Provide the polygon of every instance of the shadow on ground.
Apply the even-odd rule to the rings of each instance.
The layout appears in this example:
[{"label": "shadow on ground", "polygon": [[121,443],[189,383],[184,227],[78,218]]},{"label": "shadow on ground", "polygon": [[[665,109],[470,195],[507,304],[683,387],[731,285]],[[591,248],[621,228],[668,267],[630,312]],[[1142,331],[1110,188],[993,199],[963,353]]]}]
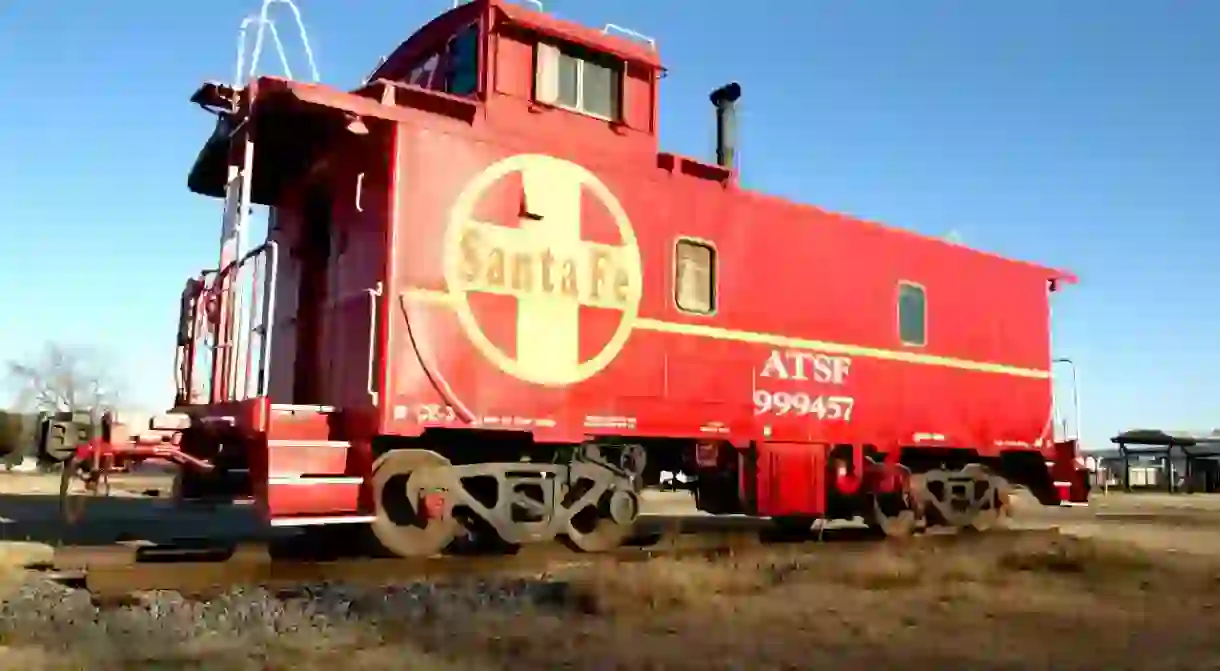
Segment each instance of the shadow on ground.
[{"label": "shadow on ground", "polygon": [[221,541],[234,542],[257,540],[267,536],[269,531],[258,519],[254,511],[245,507],[218,507],[214,509],[175,509],[170,501],[163,499],[131,496],[98,498],[89,502],[81,520],[74,525],[68,525],[61,520],[58,495],[45,494],[0,494],[0,542],[27,541],[56,546],[106,545],[126,541],[147,541],[155,543],[168,543],[183,539],[215,538]]},{"label": "shadow on ground", "polygon": [[[0,542],[32,542],[58,547],[110,545],[123,542],[145,542],[157,544],[193,544],[205,540],[225,545],[288,538],[296,533],[296,529],[272,529],[263,522],[251,506],[175,507],[169,499],[131,496],[100,497],[88,501],[82,519],[70,526],[61,519],[58,495],[38,494],[0,494]],[[633,544],[648,545],[662,537],[723,534],[727,538],[757,534],[762,542],[784,542],[801,539],[776,533],[769,521],[747,517],[716,517],[696,515],[667,505],[656,506],[666,514],[649,514],[647,507],[638,524]],[[868,536],[864,528],[835,526],[822,531],[822,539],[828,541],[859,540]]]}]

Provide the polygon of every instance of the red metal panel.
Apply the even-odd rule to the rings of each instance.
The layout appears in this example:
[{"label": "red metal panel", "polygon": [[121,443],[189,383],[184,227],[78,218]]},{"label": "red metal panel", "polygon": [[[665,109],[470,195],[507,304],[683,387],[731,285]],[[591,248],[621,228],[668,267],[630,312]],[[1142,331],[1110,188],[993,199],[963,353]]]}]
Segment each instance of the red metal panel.
[{"label": "red metal panel", "polygon": [[327,440],[332,438],[330,425],[332,421],[332,413],[319,411],[306,406],[299,406],[287,408],[273,406],[270,410],[270,417],[266,435],[270,440],[289,441],[308,441]]},{"label": "red metal panel", "polygon": [[761,442],[757,447],[756,509],[759,516],[816,516],[824,513],[826,489],[826,457],[828,446],[824,444]]},{"label": "red metal panel", "polygon": [[[387,405],[391,431],[411,434],[422,425],[514,427],[557,439],[603,432],[698,437],[711,422],[728,426],[733,438],[828,442],[976,446],[984,452],[1034,447],[1043,436],[1050,407],[1047,279],[1052,271],[684,176],[599,157],[596,140],[530,137],[529,151],[563,159],[518,159],[517,147],[404,124],[399,152],[399,214],[393,295],[401,296],[407,312],[394,314]],[[445,260],[461,268],[464,250],[450,231],[469,218],[487,230],[479,271],[515,252],[550,253],[558,269],[565,258],[555,244],[597,243],[631,247],[589,213],[606,206],[586,185],[594,176],[625,212],[640,262],[639,307],[590,308],[544,317],[525,309],[511,286],[513,267],[504,266],[501,287],[451,288]],[[531,228],[524,179],[515,167],[491,182],[462,214],[456,209],[464,191],[490,166],[507,159],[547,175],[545,197],[563,201],[564,179],[579,184],[580,214],[571,223],[579,238],[520,235]],[[711,316],[685,314],[674,305],[674,240],[686,235],[713,242],[717,248],[718,310]],[[900,280],[915,280],[927,288],[929,344],[915,349],[898,342],[895,291]],[[522,362],[522,337],[561,346],[563,336],[576,339],[580,363],[593,371],[585,377],[572,364],[560,375],[560,349],[538,373],[557,377],[539,381]],[[851,416],[827,419],[803,412],[805,398],[824,406],[833,398],[853,399]],[[799,400],[797,412],[756,412],[754,393],[761,390]],[[578,250],[575,260],[578,300],[589,305],[596,278]],[[815,379],[813,356],[847,358],[838,382]],[[621,327],[627,334],[620,349],[600,363],[588,364]],[[786,360],[785,371],[767,370],[773,356]],[[795,371],[798,359],[810,370]]]},{"label": "red metal panel", "polygon": [[283,441],[269,443],[267,448],[269,477],[292,475],[342,475],[348,472],[348,456],[350,445],[344,441],[325,441],[303,442]]},{"label": "red metal panel", "polygon": [[357,512],[361,484],[357,481],[348,483],[307,483],[279,484],[273,483],[268,487],[267,498],[267,517],[272,520],[295,516],[309,516],[338,515]]}]

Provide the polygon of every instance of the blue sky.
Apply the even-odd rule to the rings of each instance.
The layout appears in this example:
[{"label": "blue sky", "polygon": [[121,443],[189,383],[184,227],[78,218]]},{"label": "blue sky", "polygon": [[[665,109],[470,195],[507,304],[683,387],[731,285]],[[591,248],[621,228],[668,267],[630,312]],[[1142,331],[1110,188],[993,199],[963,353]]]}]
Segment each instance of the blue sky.
[{"label": "blue sky", "polygon": [[[663,82],[661,143],[673,151],[708,157],[713,135],[707,92],[731,78],[743,83],[741,172],[754,188],[932,234],[956,231],[972,246],[1072,269],[1083,279],[1055,305],[1057,352],[1081,366],[1085,440],[1095,443],[1130,425],[1197,428],[1220,426],[1220,322],[1217,311],[1220,265],[1214,261],[1220,172],[1220,3],[1213,0],[857,0],[763,0],[749,4],[692,0],[549,0],[548,10],[589,24],[619,23],[656,37],[671,73]],[[99,348],[115,358],[124,373],[129,402],[158,410],[170,402],[172,342],[183,278],[215,262],[221,204],[187,192],[186,173],[212,121],[186,99],[201,80],[232,78],[237,24],[259,4],[254,0],[196,2],[5,0],[0,6],[0,183],[4,233],[0,248],[0,358],[26,357],[49,339]],[[299,0],[325,82],[351,89],[385,52],[450,3],[445,0]],[[298,77],[306,70],[282,6],[280,24]],[[263,69],[279,75],[278,63],[266,58]]]}]

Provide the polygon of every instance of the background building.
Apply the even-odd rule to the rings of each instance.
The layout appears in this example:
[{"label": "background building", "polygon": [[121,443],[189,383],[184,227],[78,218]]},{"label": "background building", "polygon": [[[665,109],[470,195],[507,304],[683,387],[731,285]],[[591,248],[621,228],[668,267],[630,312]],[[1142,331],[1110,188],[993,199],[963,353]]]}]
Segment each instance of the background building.
[{"label": "background building", "polygon": [[1220,429],[1207,432],[1167,431],[1143,429],[1132,429],[1112,438],[1114,448],[1090,451],[1095,488],[1107,487],[1133,491],[1145,490],[1175,492],[1220,492]]}]

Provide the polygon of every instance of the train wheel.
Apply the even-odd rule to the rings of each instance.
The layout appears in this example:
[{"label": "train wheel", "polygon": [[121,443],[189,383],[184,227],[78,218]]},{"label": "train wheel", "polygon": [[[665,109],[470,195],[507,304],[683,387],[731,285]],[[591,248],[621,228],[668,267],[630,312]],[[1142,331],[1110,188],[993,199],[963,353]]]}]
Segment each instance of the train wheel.
[{"label": "train wheel", "polygon": [[445,498],[448,479],[443,476],[443,470],[451,466],[449,461],[435,452],[420,450],[396,450],[384,454],[373,464],[373,491],[377,515],[371,526],[375,538],[385,549],[398,556],[412,557],[433,555],[445,549],[455,539],[460,526]]},{"label": "train wheel", "polygon": [[613,488],[604,494],[598,504],[588,506],[576,512],[570,519],[567,526],[566,537],[568,544],[583,552],[592,553],[607,552],[620,546],[632,531],[640,510],[639,497],[633,489],[617,489]]},{"label": "train wheel", "polygon": [[980,478],[985,477],[989,480],[991,485],[986,495],[980,503],[979,509],[970,521],[969,529],[982,532],[1006,525],[1010,513],[1009,498],[1011,493],[1010,487],[1005,479],[995,475],[983,467],[978,467],[977,472]]},{"label": "train wheel", "polygon": [[872,496],[872,513],[869,526],[892,538],[900,538],[909,537],[915,533],[917,518],[915,511],[911,507],[909,499],[904,493],[887,493]]}]

